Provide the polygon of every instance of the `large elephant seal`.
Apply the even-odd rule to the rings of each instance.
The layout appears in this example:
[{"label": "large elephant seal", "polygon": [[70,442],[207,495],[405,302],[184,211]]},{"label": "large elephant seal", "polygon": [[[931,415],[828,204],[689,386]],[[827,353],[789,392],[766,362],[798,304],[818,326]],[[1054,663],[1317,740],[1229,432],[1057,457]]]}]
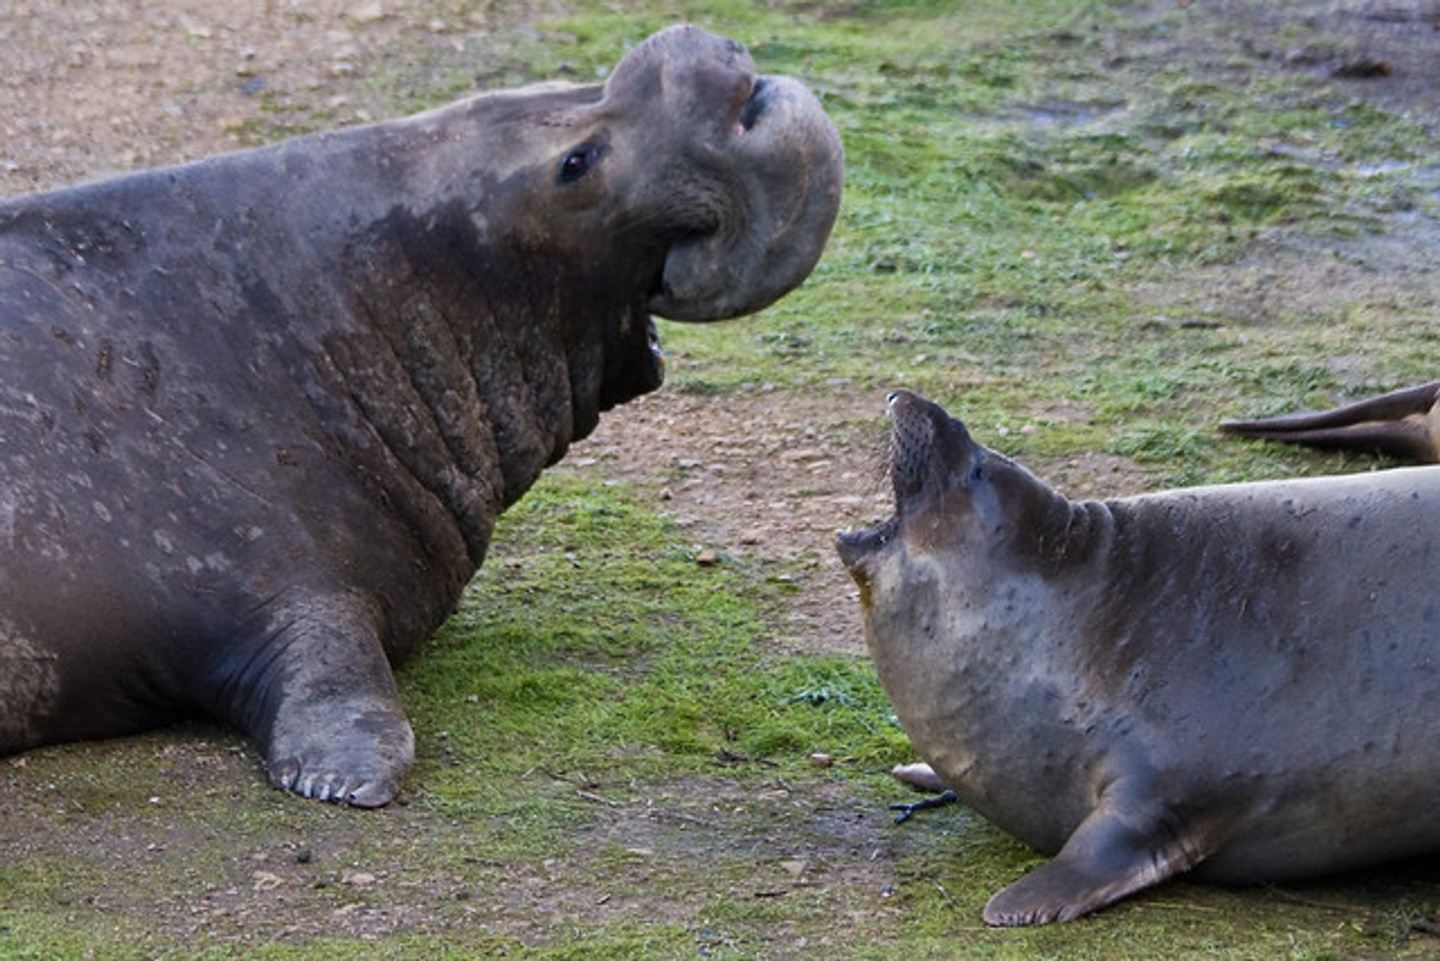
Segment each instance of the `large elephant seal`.
[{"label": "large elephant seal", "polygon": [[605,84],[485,94],[427,114],[0,203],[0,754],[51,742],[121,734],[204,711],[252,735],[276,784],[306,795],[371,807],[388,801],[413,758],[413,740],[387,663],[411,650],[445,619],[484,557],[494,519],[610,407],[658,386],[662,370],[649,313],[700,321],[758,310],[801,281],[819,257],[838,207],[843,157],[834,126],[800,83],[758,75],[741,45],[685,26],[658,33],[628,54]]},{"label": "large elephant seal", "polygon": [[1289,414],[1268,418],[1223,421],[1219,429],[1233,435],[1305,445],[1319,448],[1381,453],[1422,463],[1440,463],[1440,380],[1368,398],[1325,411]]},{"label": "large elephant seal", "polygon": [[1328,478],[1212,486],[1106,501],[1070,502],[1015,463],[973,441],[963,425],[915,394],[900,392],[891,399],[895,517],[872,529],[839,536],[839,552],[860,588],[867,640],[883,684],[914,747],[962,801],[1053,860],[994,895],[983,911],[987,923],[1009,925],[1072,919],[1184,871],[1229,882],[1294,879],[1440,849],[1440,554],[1434,534],[1440,510],[1440,471],[1422,467]]}]

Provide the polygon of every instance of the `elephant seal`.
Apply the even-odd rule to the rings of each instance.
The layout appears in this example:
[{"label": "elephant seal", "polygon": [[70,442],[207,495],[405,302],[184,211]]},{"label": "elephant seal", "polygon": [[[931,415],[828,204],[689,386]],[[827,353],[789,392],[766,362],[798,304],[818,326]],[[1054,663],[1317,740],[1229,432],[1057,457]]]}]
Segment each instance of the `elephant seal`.
[{"label": "elephant seal", "polygon": [[686,320],[720,319],[760,309],[803,280],[819,256],[838,208],[843,162],[837,132],[812,95],[794,79],[758,75],[743,46],[688,26],[655,34],[625,56],[605,84],[487,93],[420,115],[0,203],[0,752],[137,731],[186,715],[211,714],[251,735],[275,784],[304,795],[369,807],[390,801],[413,759],[413,736],[398,699],[389,663],[415,649],[451,611],[485,555],[494,519],[609,408],[658,386],[663,371],[650,312]]},{"label": "elephant seal", "polygon": [[1440,565],[1434,532],[1440,508],[1440,470],[1417,468],[1325,478],[1210,486],[1104,501],[1071,502],[1012,461],[976,443],[961,423],[913,393],[898,392],[890,399],[895,516],[871,529],[838,535],[838,551],[859,586],[866,636],[880,678],[917,752],[967,805],[1054,860],[993,895],[983,911],[988,924],[1012,925],[1073,919],[1186,870],[1225,883],[1295,879],[1440,849]]},{"label": "elephant seal", "polygon": [[1421,463],[1440,463],[1440,380],[1369,398],[1327,411],[1284,415],[1270,418],[1225,421],[1220,426],[1221,431],[1239,436],[1305,445],[1319,448],[1381,453]]}]

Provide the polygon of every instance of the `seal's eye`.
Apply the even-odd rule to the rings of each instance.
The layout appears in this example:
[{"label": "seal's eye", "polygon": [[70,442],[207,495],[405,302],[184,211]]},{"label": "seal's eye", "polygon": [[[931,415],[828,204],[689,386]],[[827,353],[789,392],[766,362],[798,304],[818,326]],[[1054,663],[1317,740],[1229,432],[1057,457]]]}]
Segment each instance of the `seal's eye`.
[{"label": "seal's eye", "polygon": [[970,482],[975,483],[982,482],[985,478],[985,469],[982,463],[977,463],[970,472]]},{"label": "seal's eye", "polygon": [[594,144],[582,144],[566,154],[561,163],[558,178],[561,185],[574,183],[583,178],[598,160],[603,152],[601,146]]}]

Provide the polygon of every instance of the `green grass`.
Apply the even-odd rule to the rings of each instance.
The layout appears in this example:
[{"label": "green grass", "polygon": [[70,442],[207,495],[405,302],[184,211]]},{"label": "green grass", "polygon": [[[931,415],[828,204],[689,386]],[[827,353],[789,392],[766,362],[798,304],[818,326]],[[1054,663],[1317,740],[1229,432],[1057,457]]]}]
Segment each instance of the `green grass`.
[{"label": "green grass", "polygon": [[[781,604],[781,587],[765,580],[765,572],[731,560],[702,568],[675,528],[614,490],[588,487],[562,476],[548,478],[500,521],[506,559],[483,568],[460,611],[403,676],[419,727],[442,733],[447,767],[426,772],[436,805],[472,816],[515,808],[514,779],[534,770],[604,772],[605,783],[704,774],[723,757],[742,767],[771,762],[795,772],[821,747],[874,766],[905,744],[869,666],[855,658],[780,656],[767,651],[765,611]],[[540,795],[528,816],[566,818],[571,813]],[[541,827],[540,836],[521,840],[526,845],[555,841]],[[437,759],[422,757],[422,772]]]}]

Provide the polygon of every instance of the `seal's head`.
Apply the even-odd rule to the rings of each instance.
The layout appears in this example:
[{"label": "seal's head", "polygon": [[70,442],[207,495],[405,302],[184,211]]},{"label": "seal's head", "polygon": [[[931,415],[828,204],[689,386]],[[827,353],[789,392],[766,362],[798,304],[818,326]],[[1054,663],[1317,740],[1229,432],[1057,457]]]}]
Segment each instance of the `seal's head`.
[{"label": "seal's head", "polygon": [[477,177],[483,199],[483,232],[491,246],[525,253],[506,281],[527,293],[538,288],[537,277],[561,264],[572,291],[563,298],[569,305],[621,302],[627,307],[624,329],[611,336],[606,356],[607,406],[657,387],[663,372],[651,314],[679,321],[718,321],[763,309],[802,281],[818,261],[838,211],[843,177],[843,150],[837,130],[812,93],[795,78],[759,74],[743,45],[688,25],[661,31],[632,49],[602,85],[548,85],[476,99],[475,113],[484,136],[485,156],[444,175]]},{"label": "seal's head", "polygon": [[838,211],[843,177],[843,150],[837,130],[812,93],[792,77],[759,74],[743,45],[689,25],[662,30],[632,49],[602,85],[571,86],[552,84],[498,95],[484,106],[489,131],[487,217],[493,230],[503,225],[525,245],[617,279],[634,280],[644,310],[679,321],[718,321],[760,310],[800,283],[818,260]]},{"label": "seal's head", "polygon": [[944,579],[953,581],[957,566],[980,571],[994,565],[1000,552],[1023,551],[1033,529],[1034,512],[1047,506],[1049,490],[1020,465],[976,442],[964,425],[939,406],[908,390],[897,390],[888,396],[888,409],[892,422],[889,470],[895,498],[895,515],[873,527],[837,535],[837,551],[861,590],[862,605],[871,608],[877,586],[912,577],[917,566],[950,572]]}]

